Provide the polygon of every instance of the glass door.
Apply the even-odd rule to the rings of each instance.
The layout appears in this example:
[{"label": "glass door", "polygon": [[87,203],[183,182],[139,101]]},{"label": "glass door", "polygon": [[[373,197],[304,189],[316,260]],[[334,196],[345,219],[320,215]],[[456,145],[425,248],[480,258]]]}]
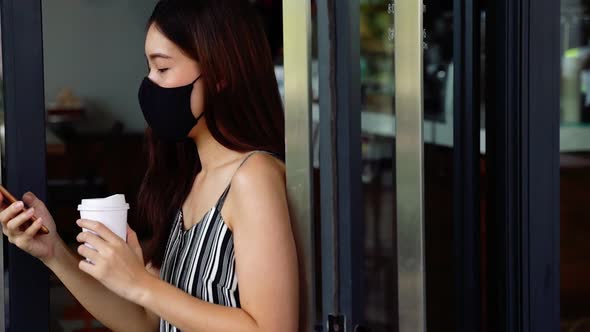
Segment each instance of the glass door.
[{"label": "glass door", "polygon": [[590,225],[586,222],[590,216],[584,199],[590,192],[590,35],[590,2],[576,0],[562,0],[560,20],[561,44],[559,51],[561,59],[560,136],[559,172],[560,176],[560,295],[561,331],[590,331],[590,306],[587,299],[590,294],[590,288],[585,281],[590,277],[590,260],[587,253],[590,248],[585,235],[590,233]]},{"label": "glass door", "polygon": [[454,54],[454,14],[453,1],[365,1],[360,1],[360,16],[361,164],[363,235],[362,245],[357,249],[362,251],[361,276],[362,290],[359,323],[372,331],[444,331],[457,330],[455,307],[455,265],[458,261],[453,240],[454,168],[454,65],[459,54]]},{"label": "glass door", "polygon": [[[481,309],[479,249],[480,223],[478,184],[485,145],[480,144],[479,85],[474,80],[456,89],[455,73],[472,78],[479,67],[479,12],[474,0],[466,6],[456,1],[363,0],[298,2],[285,0],[285,82],[288,150],[287,164],[292,176],[290,190],[295,206],[297,224],[307,242],[303,242],[306,294],[305,304],[317,331],[438,331],[467,330],[465,322],[470,321],[479,330]],[[474,313],[473,317],[463,318],[464,307]],[[307,26],[307,36],[295,35]],[[311,213],[301,207],[313,206]],[[456,121],[469,124],[456,127]],[[477,19],[467,19],[475,12]],[[300,181],[311,177],[311,183]]]}]

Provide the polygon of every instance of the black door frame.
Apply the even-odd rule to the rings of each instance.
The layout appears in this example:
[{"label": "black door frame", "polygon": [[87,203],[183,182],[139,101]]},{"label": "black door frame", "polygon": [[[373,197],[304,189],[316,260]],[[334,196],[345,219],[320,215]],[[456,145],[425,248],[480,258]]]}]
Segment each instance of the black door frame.
[{"label": "black door frame", "polygon": [[[46,196],[46,154],[42,26],[42,15],[41,0],[2,0],[0,4],[2,19],[2,57],[4,72],[4,82],[6,162],[5,183],[8,188],[19,199],[26,191],[31,191],[44,201]],[[13,245],[8,244],[3,235],[5,267],[8,273],[8,308],[4,308],[5,328],[9,331],[49,331],[49,271],[40,261],[25,253]],[[4,300],[0,305],[4,306]]]},{"label": "black door frame", "polygon": [[480,0],[453,0],[454,34],[454,87],[453,168],[453,244],[455,264],[455,311],[455,330],[467,332],[480,330],[482,326],[481,249],[480,205],[480,68],[480,49],[481,13]]},{"label": "black door frame", "polygon": [[488,0],[487,57],[488,88],[486,120],[487,128],[487,163],[490,206],[487,218],[489,234],[488,245],[489,279],[488,286],[489,331],[521,332],[558,331],[560,323],[560,301],[559,180],[559,130],[560,46],[559,23],[560,1],[548,0]]},{"label": "black door frame", "polygon": [[319,80],[320,106],[320,160],[321,216],[322,286],[323,292],[321,321],[329,321],[329,315],[342,316],[344,324],[352,331],[355,326],[362,325],[362,288],[363,226],[362,196],[361,167],[360,56],[360,33],[359,0],[318,0],[318,36]]}]

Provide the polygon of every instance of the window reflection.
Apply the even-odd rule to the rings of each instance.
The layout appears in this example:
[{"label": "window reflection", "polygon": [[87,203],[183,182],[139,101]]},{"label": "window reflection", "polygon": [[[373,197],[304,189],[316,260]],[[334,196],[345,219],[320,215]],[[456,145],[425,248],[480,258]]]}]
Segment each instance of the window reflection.
[{"label": "window reflection", "polygon": [[[391,30],[394,25],[394,16],[390,9],[391,0],[361,0],[360,5],[360,15],[362,154],[363,167],[361,175],[363,186],[365,234],[363,277],[364,301],[364,320],[371,331],[396,331],[400,329],[397,317],[404,314],[407,309],[403,304],[397,305],[398,292],[409,291],[408,287],[419,287],[410,276],[402,282],[405,289],[398,289],[396,227],[396,165],[405,161],[395,159],[395,75],[394,71],[395,41],[391,37]],[[452,246],[452,195],[447,194],[452,191],[453,113],[453,0],[425,1],[427,8],[424,18],[425,37],[424,70],[424,121],[425,193],[426,287],[428,329],[434,331],[454,331],[454,317],[453,306],[447,305],[453,296],[453,270],[446,267],[453,265]]]},{"label": "window reflection", "polygon": [[561,120],[562,124],[571,125],[577,125],[590,122],[590,40],[588,39],[590,26],[590,17],[585,11],[585,4],[574,1],[564,1],[561,19],[562,51],[562,65]]},{"label": "window reflection", "polygon": [[[47,205],[53,216],[61,236],[75,253],[79,243],[74,239],[80,230],[74,222],[80,217],[76,207],[82,198],[105,197],[116,193],[125,194],[127,201],[134,204],[145,165],[142,152],[144,122],[137,100],[138,85],[145,72],[144,43],[145,37],[145,25],[156,0],[112,1],[106,2],[54,0],[42,3],[45,90],[47,121]],[[50,274],[50,313],[52,320],[49,331],[108,331],[82,307],[55,275]],[[128,218],[129,224],[136,230],[141,241],[148,239],[145,223],[138,222],[135,211],[131,208]]]},{"label": "window reflection", "polygon": [[561,243],[561,309],[562,331],[575,332],[590,331],[590,288],[587,281],[590,280],[590,247],[587,238],[590,233],[590,212],[587,208],[587,198],[590,194],[590,2],[586,0],[561,0],[561,88],[560,127],[561,231],[560,237]]}]

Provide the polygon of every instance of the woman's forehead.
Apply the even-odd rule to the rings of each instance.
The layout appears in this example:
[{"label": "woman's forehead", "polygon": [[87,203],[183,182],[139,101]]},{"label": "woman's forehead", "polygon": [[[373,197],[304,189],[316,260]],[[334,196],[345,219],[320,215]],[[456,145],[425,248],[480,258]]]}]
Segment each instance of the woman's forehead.
[{"label": "woman's forehead", "polygon": [[180,52],[178,47],[171,41],[154,25],[151,25],[147,32],[145,44],[145,53],[148,58],[154,55],[164,55],[169,57],[173,57],[177,56]]}]

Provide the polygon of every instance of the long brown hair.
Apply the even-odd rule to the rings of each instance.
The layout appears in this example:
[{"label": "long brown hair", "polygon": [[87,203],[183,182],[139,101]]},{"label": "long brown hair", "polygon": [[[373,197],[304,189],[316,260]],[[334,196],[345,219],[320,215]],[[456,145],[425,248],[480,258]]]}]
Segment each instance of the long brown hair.
[{"label": "long brown hair", "polygon": [[[268,43],[259,19],[247,0],[160,0],[148,22],[148,28],[153,24],[170,40],[176,44],[184,53],[199,63],[205,87],[205,117],[208,128],[215,139],[227,148],[237,151],[265,150],[275,153],[284,159],[285,150],[284,133],[284,116]],[[177,143],[167,143],[160,141],[148,127],[145,133],[145,151],[148,155],[148,166],[138,196],[138,217],[141,222],[148,222],[152,236],[145,250],[145,260],[157,268],[161,267],[166,241],[170,233],[173,219],[189,193],[196,175],[200,172],[201,166],[195,143],[190,139]]]}]

